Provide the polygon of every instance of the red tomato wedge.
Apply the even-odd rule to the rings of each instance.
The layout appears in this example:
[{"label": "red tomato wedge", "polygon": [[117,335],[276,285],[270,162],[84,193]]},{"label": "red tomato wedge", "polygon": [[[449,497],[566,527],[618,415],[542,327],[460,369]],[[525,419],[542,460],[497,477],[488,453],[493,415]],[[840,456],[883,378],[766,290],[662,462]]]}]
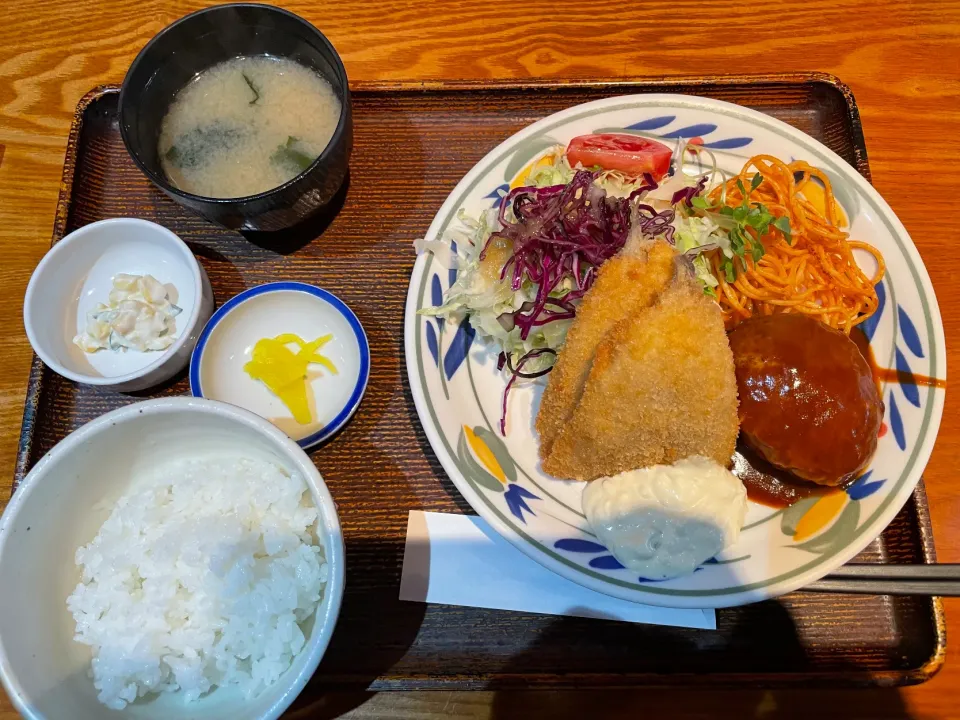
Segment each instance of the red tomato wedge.
[{"label": "red tomato wedge", "polygon": [[673,151],[668,147],[658,142],[634,135],[618,133],[605,133],[579,136],[571,140],[565,153],[571,166],[575,167],[578,163],[585,168],[598,166],[606,170],[616,170],[636,178],[645,173],[650,173],[657,182],[668,172]]}]

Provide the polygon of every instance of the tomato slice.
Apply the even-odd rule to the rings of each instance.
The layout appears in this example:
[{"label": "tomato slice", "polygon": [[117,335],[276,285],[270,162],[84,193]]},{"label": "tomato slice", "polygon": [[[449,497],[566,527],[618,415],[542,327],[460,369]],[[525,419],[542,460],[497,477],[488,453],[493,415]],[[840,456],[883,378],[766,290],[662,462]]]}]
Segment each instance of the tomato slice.
[{"label": "tomato slice", "polygon": [[567,148],[566,153],[570,165],[575,167],[578,163],[585,168],[599,166],[606,170],[617,170],[635,178],[649,172],[657,182],[668,172],[673,151],[661,143],[634,135],[619,133],[604,133],[579,136],[571,140]]}]

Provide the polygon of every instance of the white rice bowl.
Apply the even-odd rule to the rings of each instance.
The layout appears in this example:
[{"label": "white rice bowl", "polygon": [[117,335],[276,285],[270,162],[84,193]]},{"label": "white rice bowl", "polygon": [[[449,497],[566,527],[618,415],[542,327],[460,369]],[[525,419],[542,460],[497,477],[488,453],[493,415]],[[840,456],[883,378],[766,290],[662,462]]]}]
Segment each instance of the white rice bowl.
[{"label": "white rice bowl", "polygon": [[305,639],[299,625],[316,611],[328,570],[313,530],[318,516],[304,480],[298,473],[285,473],[277,464],[258,458],[217,457],[173,460],[141,479],[120,500],[92,543],[78,549],[75,558],[84,578],[66,601],[78,627],[75,639],[93,649],[92,673],[100,702],[116,710],[149,693],[181,691],[185,703],[194,701],[215,686],[235,685],[249,698],[276,682],[303,647]]},{"label": "white rice bowl", "polygon": [[[190,397],[166,397],[134,403],[104,415],[73,432],[36,463],[13,496],[0,519],[0,680],[16,710],[28,720],[125,718],[129,720],[277,720],[311,679],[332,638],[342,600],[345,574],[343,538],[334,502],[315,463],[291,439],[263,418],[226,403]],[[220,465],[219,475],[230,480],[229,490],[218,490],[217,475],[189,464],[213,459]],[[151,589],[150,612],[141,612],[133,599],[146,587]],[[132,688],[138,698],[119,711],[104,706],[103,699],[127,702]],[[153,500],[133,498],[153,485]],[[120,663],[116,650],[134,648]],[[270,637],[250,641],[261,627]],[[243,458],[253,464],[245,468],[234,465]],[[197,487],[191,490],[191,471],[197,476]],[[150,515],[149,529],[137,524]],[[208,552],[207,572],[199,571]]]}]

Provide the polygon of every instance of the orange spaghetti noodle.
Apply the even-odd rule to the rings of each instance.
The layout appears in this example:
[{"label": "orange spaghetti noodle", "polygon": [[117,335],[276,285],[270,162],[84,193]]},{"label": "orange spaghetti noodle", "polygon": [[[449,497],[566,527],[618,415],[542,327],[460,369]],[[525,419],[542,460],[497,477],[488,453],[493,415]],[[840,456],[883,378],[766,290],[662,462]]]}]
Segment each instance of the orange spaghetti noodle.
[{"label": "orange spaghetti noodle", "polygon": [[[747,190],[758,171],[763,181],[749,193],[749,203],[760,202],[776,217],[785,216],[790,220],[791,240],[773,225],[764,237],[756,238],[751,228],[750,241],[761,242],[766,253],[755,263],[748,249],[743,258],[735,257],[735,281],[728,282],[722,265],[726,259],[719,249],[705,253],[718,280],[717,295],[728,330],[753,315],[794,312],[808,314],[846,333],[872,315],[879,305],[875,287],[885,273],[884,259],[877,249],[863,242],[848,240],[848,234],[839,228],[838,214],[842,212],[834,197],[829,179],[823,172],[800,160],[787,164],[769,155],[756,155],[749,160],[738,175],[710,192],[709,201],[737,207],[744,199],[737,185],[737,179]],[[874,256],[878,267],[874,277],[867,277],[857,264],[853,249],[861,249]],[[820,194],[823,198],[822,208],[818,207]],[[818,180],[822,187],[813,187]]]}]

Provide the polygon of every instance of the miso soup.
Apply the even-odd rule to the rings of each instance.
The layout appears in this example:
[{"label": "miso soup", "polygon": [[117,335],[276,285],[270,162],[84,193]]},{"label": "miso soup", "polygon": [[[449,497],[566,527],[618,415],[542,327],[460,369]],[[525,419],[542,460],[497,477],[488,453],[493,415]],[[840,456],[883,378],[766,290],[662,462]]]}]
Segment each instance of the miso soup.
[{"label": "miso soup", "polygon": [[264,56],[236,57],[218,64],[200,73],[176,95],[162,122],[158,147],[162,167],[169,181],[180,190],[207,197],[224,198],[243,197],[272,189],[292,179],[309,166],[327,146],[339,122],[342,104],[329,82],[312,70],[290,60]]}]

